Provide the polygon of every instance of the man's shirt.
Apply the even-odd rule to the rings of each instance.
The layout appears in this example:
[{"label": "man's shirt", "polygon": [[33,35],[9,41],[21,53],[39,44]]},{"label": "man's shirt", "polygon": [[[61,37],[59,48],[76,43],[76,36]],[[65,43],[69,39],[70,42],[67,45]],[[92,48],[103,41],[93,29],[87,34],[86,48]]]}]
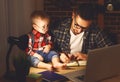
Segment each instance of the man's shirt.
[{"label": "man's shirt", "polygon": [[[84,32],[83,39],[83,43],[81,52],[83,53],[87,53],[88,51],[92,49],[99,48],[107,46],[113,45],[113,44],[103,30],[100,29],[97,25],[93,24],[91,24],[88,29],[87,28]],[[60,23],[58,27],[53,27],[56,28],[51,30],[51,31],[54,43],[54,48],[57,52],[61,52],[70,53],[71,49],[70,51],[70,36],[71,38],[70,34],[70,30],[72,19],[68,18],[70,19],[65,20]],[[76,47],[77,49],[77,46]]]}]

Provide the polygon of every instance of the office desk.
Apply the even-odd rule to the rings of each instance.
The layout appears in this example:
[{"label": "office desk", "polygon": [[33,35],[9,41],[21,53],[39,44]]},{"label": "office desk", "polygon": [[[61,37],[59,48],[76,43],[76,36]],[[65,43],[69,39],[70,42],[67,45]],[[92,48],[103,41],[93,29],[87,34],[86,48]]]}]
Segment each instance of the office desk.
[{"label": "office desk", "polygon": [[[68,73],[79,70],[85,69],[85,66],[77,66],[75,67],[69,67],[63,70],[59,70],[55,73],[61,74],[65,74]],[[45,69],[41,69],[32,67],[31,66],[29,74],[30,73],[38,73],[44,71],[45,71]]]},{"label": "office desk", "polygon": [[[74,67],[67,67],[66,69],[62,70],[62,69],[55,72],[62,75],[66,77],[70,80],[64,81],[64,82],[78,82],[78,80],[76,81],[74,78],[74,81],[73,80],[73,78],[69,78],[67,77],[71,76],[70,77],[74,75],[72,73],[75,71],[77,71],[85,69],[85,66],[78,66]],[[31,66],[29,74],[30,73],[38,73],[43,71],[47,71],[44,69],[40,69],[32,67]],[[70,74],[70,75],[68,74],[69,72]],[[71,75],[71,74],[72,74],[73,75]]]},{"label": "office desk", "polygon": [[[64,70],[60,70],[57,72],[56,73],[64,75],[65,74],[72,72],[81,70],[85,69],[85,66],[81,66],[77,67],[70,67]],[[108,78],[110,79],[106,79],[98,82],[120,82],[120,75],[117,75],[119,76]],[[40,69],[32,67],[31,66],[29,74],[30,73],[38,73],[46,70],[44,69]]]}]

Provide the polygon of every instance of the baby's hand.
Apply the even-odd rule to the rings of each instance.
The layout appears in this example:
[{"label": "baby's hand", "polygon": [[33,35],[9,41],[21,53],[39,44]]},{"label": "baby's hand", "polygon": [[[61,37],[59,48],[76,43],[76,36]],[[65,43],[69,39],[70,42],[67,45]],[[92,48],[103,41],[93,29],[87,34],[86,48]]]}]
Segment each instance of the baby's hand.
[{"label": "baby's hand", "polygon": [[43,52],[46,53],[48,53],[50,51],[51,47],[51,45],[48,45],[44,46]]}]

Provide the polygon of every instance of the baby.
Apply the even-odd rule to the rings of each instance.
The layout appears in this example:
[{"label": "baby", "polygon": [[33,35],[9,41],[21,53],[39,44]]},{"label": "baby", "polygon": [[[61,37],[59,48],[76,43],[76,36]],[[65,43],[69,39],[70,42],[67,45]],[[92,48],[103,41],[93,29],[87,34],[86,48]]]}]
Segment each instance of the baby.
[{"label": "baby", "polygon": [[[45,12],[41,11],[34,11],[31,15],[32,25],[33,29],[32,30],[28,35],[29,38],[28,47],[26,50],[27,54],[29,55],[28,58],[33,66],[36,67],[41,68],[45,68],[49,70],[53,70],[54,68],[56,69],[60,68],[64,68],[67,66],[65,65],[67,64],[63,63],[60,62],[58,54],[54,51],[51,50],[52,46],[51,37],[47,32],[48,32],[50,19],[48,15]],[[52,63],[47,63],[50,62]]]}]

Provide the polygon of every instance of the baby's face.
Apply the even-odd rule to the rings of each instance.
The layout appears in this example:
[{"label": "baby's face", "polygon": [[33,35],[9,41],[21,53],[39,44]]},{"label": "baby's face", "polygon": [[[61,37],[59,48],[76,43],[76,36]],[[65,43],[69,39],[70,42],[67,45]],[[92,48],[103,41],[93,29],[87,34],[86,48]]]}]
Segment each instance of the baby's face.
[{"label": "baby's face", "polygon": [[47,33],[48,29],[49,21],[48,19],[42,19],[38,18],[40,19],[34,19],[34,21],[33,28],[39,32],[43,34]]}]

